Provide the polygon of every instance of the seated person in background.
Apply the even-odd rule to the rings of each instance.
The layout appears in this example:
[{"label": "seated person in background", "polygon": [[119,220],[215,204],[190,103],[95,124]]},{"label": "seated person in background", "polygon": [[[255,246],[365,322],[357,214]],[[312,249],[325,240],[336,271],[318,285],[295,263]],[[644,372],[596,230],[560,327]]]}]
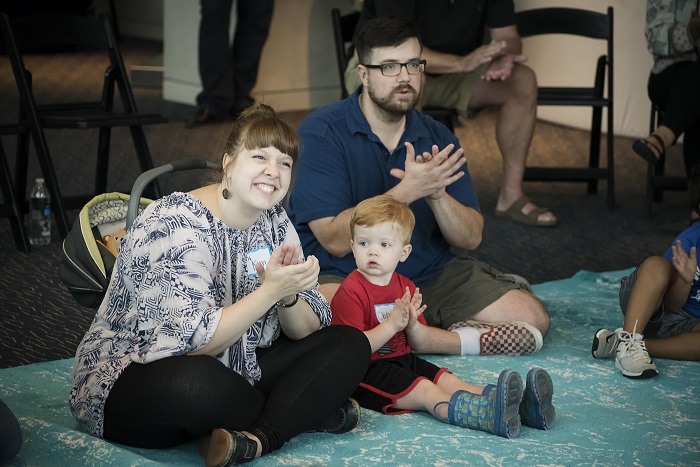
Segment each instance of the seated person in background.
[{"label": "seated person in background", "polygon": [[697,10],[697,0],[648,0],[645,32],[648,48],[655,61],[648,80],[648,94],[652,102],[658,106],[663,112],[659,125],[647,138],[636,140],[633,144],[634,151],[643,158],[654,163],[664,154],[667,148],[674,144],[680,135],[684,135],[683,151],[686,174],[694,167],[700,163],[700,61],[698,57],[698,46],[700,46],[700,16]]},{"label": "seated person in background", "polygon": [[288,192],[299,147],[298,135],[266,105],[249,108],[233,123],[222,159],[222,169],[215,182],[188,193],[177,192],[152,202],[136,219],[124,236],[106,295],[76,353],[70,401],[71,412],[89,434],[120,444],[148,448],[169,448],[197,438],[207,466],[245,463],[280,447],[295,436],[306,431],[342,433],[353,429],[359,421],[359,405],[348,399],[367,370],[371,352],[365,335],[350,326],[330,326],[330,305],[317,290],[318,262],[312,255],[304,259],[299,238],[280,203]]},{"label": "seated person in background", "polygon": [[[616,367],[628,378],[650,378],[658,375],[658,370],[650,357],[700,361],[700,271],[698,267],[698,253],[700,249],[700,221],[696,220],[676,237],[670,248],[661,256],[648,257],[630,276],[621,278],[620,303],[624,318],[624,326],[613,331],[601,328],[593,337],[592,353],[595,358],[616,358]],[[689,195],[696,212],[700,216],[700,166],[691,170],[689,177]]]},{"label": "seated person in background", "polygon": [[[448,331],[427,326],[421,313],[426,309],[419,289],[407,278],[395,272],[396,266],[408,258],[412,250],[410,240],[415,221],[412,211],[406,204],[388,195],[380,195],[363,201],[357,205],[350,220],[351,244],[357,267],[342,283],[332,301],[333,323],[353,326],[363,331],[369,340],[373,352],[370,367],[354,396],[363,407],[389,414],[395,414],[418,410],[428,412],[441,421],[455,425],[484,431],[508,438],[518,437],[521,423],[541,429],[551,428],[556,420],[552,400],[553,388],[551,379],[545,369],[533,368],[528,374],[524,398],[521,377],[512,370],[503,370],[496,385],[478,386],[462,381],[444,368],[440,368],[414,355],[413,351],[420,353],[439,353],[442,348],[441,341],[451,338]],[[478,347],[463,346],[462,354],[478,354]]]},{"label": "seated person in background", "polygon": [[[297,180],[290,196],[289,214],[298,231],[305,251],[318,257],[321,268],[319,291],[330,301],[342,280],[356,268],[350,248],[349,220],[356,205],[367,198],[387,193],[411,206],[417,222],[412,241],[416,252],[398,266],[398,272],[414,281],[430,305],[424,316],[428,324],[445,329],[464,326],[487,329],[479,337],[483,354],[525,354],[538,350],[549,327],[549,317],[543,305],[516,276],[503,273],[465,253],[480,245],[484,223],[463,152],[456,137],[443,125],[415,110],[421,89],[422,76],[421,45],[415,25],[406,19],[395,17],[380,17],[368,22],[358,37],[357,48],[362,64],[358,68],[363,84],[349,98],[313,111],[298,128],[303,150],[298,166]],[[443,342],[445,353],[459,353],[460,343]]]},{"label": "seated person in background", "polygon": [[[400,16],[415,22],[424,47],[422,58],[426,60],[425,84],[420,101],[422,105],[431,105],[455,109],[460,115],[465,116],[486,107],[497,107],[496,137],[503,161],[503,179],[495,210],[496,215],[518,222],[545,227],[557,225],[557,219],[549,209],[536,206],[523,192],[523,176],[535,126],[536,116],[537,84],[534,72],[522,63],[528,59],[521,52],[521,41],[515,23],[513,0],[465,1],[453,2],[426,0],[365,0],[357,31],[370,19],[382,16]],[[345,77],[347,90],[350,94],[361,84],[357,71],[357,55],[349,62]],[[484,27],[488,28],[491,42],[483,45]]]}]

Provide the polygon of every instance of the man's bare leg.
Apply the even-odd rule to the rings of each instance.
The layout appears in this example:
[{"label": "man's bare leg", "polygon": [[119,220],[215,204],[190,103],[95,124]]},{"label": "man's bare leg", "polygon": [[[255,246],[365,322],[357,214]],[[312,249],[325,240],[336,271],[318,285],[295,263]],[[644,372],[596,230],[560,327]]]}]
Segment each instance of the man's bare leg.
[{"label": "man's bare leg", "polygon": [[[525,166],[534,130],[536,118],[537,82],[534,72],[526,66],[518,64],[514,67],[512,76],[507,81],[480,81],[475,88],[468,107],[474,109],[492,106],[498,107],[498,117],[496,125],[496,137],[503,159],[503,180],[496,207],[500,211],[505,211],[516,201],[524,196],[522,184]],[[555,221],[556,217],[550,211],[538,215],[538,220],[542,222]],[[527,214],[538,206],[531,202],[524,205],[522,209],[523,214]]]},{"label": "man's bare leg", "polygon": [[525,322],[537,328],[544,337],[548,331],[550,326],[550,318],[543,304],[532,294],[524,290],[516,289],[506,293],[499,299],[471,317],[474,320],[484,322]]}]

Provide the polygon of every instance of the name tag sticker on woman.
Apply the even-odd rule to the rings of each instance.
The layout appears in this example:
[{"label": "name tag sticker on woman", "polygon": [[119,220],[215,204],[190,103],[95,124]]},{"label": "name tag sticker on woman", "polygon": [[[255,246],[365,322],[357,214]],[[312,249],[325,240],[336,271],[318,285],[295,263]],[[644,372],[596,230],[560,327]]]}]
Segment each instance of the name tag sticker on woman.
[{"label": "name tag sticker on woman", "polygon": [[246,253],[246,271],[248,276],[256,276],[257,272],[255,268],[255,263],[261,263],[265,269],[271,255],[272,251],[270,246],[266,246],[253,250]]}]

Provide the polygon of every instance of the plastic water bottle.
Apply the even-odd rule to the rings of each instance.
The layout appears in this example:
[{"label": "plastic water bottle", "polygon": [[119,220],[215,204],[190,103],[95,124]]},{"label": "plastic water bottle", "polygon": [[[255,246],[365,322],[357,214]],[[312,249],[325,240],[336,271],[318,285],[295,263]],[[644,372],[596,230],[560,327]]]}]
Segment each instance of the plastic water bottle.
[{"label": "plastic water bottle", "polygon": [[47,189],[43,178],[36,178],[35,183],[30,195],[30,223],[28,235],[30,244],[34,246],[38,246],[49,245],[51,238],[51,212],[50,195]]}]

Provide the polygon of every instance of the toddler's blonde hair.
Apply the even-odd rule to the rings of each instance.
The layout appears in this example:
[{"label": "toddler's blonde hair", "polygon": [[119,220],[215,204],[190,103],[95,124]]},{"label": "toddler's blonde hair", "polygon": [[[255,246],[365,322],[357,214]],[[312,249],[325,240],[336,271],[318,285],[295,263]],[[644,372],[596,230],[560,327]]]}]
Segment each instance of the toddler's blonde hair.
[{"label": "toddler's blonde hair", "polygon": [[362,227],[370,227],[383,222],[388,222],[392,223],[399,233],[404,246],[409,244],[415,223],[415,217],[412,211],[407,204],[389,195],[384,194],[369,198],[359,203],[354,210],[350,221],[351,237],[354,241],[354,230],[356,225]]}]

